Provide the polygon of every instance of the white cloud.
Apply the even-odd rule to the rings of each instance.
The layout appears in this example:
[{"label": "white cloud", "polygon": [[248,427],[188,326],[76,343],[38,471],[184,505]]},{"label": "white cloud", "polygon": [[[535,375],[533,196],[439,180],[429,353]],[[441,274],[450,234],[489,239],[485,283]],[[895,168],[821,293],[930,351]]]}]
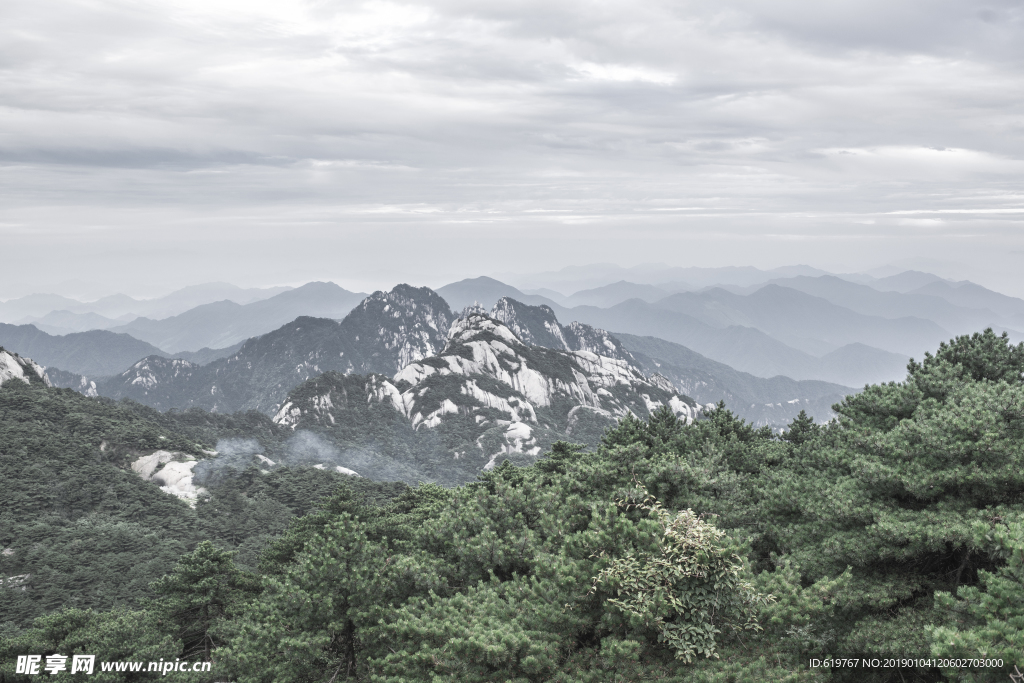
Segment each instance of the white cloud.
[{"label": "white cloud", "polygon": [[[878,218],[886,214],[956,224],[958,234],[984,234],[999,255],[1017,250],[1024,174],[1024,27],[1019,3],[993,0],[983,8],[965,0],[830,3],[673,1],[543,2],[537,0],[388,2],[237,0],[8,0],[0,5],[0,230],[72,277],[116,277],[125,253],[145,254],[141,261],[160,264],[169,235],[212,253],[229,244],[239,273],[267,272],[268,281],[301,280],[311,258],[307,249],[281,250],[280,235],[336,245],[339,271],[379,261],[396,272],[431,259],[447,273],[486,257],[495,269],[513,269],[524,254],[603,260],[642,259],[646,250],[667,251],[684,263],[706,258],[697,245],[735,244],[735,258],[856,259],[850,248],[821,251],[827,243],[864,242],[864,254],[899,239],[918,240],[921,225]],[[951,233],[927,246],[943,259],[987,257],[981,246],[962,252]],[[46,278],[27,264],[0,273],[0,287]],[[167,256],[167,278],[207,279],[206,267],[182,268]],[[820,236],[776,248],[774,235]],[[527,246],[508,247],[509,233]],[[268,272],[275,262],[289,275]],[[462,244],[438,246],[450,236]]]},{"label": "white cloud", "polygon": [[653,69],[612,64],[598,64],[587,62],[582,62],[571,66],[584,78],[600,81],[621,82],[640,82],[653,83],[661,85],[670,85],[676,82],[675,74],[659,71]]}]

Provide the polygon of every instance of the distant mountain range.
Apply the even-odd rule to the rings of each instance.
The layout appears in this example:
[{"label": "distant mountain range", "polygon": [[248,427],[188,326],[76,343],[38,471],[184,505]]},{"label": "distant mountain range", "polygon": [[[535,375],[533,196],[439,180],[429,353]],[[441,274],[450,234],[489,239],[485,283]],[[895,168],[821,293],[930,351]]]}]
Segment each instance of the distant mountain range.
[{"label": "distant mountain range", "polygon": [[53,336],[39,330],[30,324],[18,326],[0,323],[0,345],[15,351],[45,366],[55,366],[63,370],[93,377],[105,377],[122,371],[140,358],[152,355],[165,355],[160,349],[126,334],[117,334],[109,331],[97,330],[60,336]]},{"label": "distant mountain range", "polygon": [[[633,363],[645,373],[660,372],[680,391],[703,403],[722,398],[756,424],[785,424],[799,402],[821,420],[829,416],[831,402],[854,387],[904,378],[907,361],[937,347],[940,342],[990,326],[1019,340],[1024,323],[1024,302],[967,282],[953,283],[928,273],[910,271],[881,277],[825,274],[803,266],[766,272],[755,269],[664,269],[644,275],[648,282],[615,281],[566,295],[550,289],[527,294],[499,280],[483,276],[439,287],[430,306],[439,318],[430,322],[395,306],[383,314],[385,296],[399,296],[401,288],[367,297],[329,283],[312,283],[249,303],[211,301],[162,319],[142,317],[112,328],[55,336],[29,325],[0,325],[0,342],[50,368],[54,384],[117,397],[130,397],[163,408],[196,406],[224,411],[253,408],[272,413],[296,384],[327,371],[392,375],[406,365],[441,352],[453,312],[479,305],[529,346],[573,351],[575,329],[610,330],[603,341],[614,340],[622,348],[597,351]],[[39,317],[55,324],[110,324],[99,312],[49,312]],[[230,290],[230,285],[208,285],[178,292],[161,305],[182,304]],[[68,300],[39,295],[1,305],[36,306],[66,304]],[[113,315],[134,300],[109,296],[104,310]],[[419,328],[422,336],[409,340],[395,316]],[[695,288],[697,284],[717,279],[731,280],[723,286]],[[267,293],[233,288],[236,299]],[[177,376],[175,388],[162,395],[167,376]],[[409,288],[410,302],[431,290]],[[603,266],[567,272],[599,274]],[[685,275],[691,282],[656,280]]]},{"label": "distant mountain range", "polygon": [[820,422],[824,422],[835,416],[831,407],[856,390],[836,384],[812,380],[797,381],[783,376],[764,378],[738,371],[724,364],[713,361],[681,345],[652,337],[642,337],[619,333],[618,338],[645,371],[652,374],[659,373],[671,382],[679,392],[691,397],[700,404],[725,402],[726,406],[744,419],[758,426],[786,426],[801,409]]},{"label": "distant mountain range", "polygon": [[[655,337],[678,343],[735,369],[762,377],[786,376],[795,379],[814,379],[851,387],[903,378],[909,357],[918,357],[954,336],[993,327],[1000,332],[1007,329],[1012,339],[1022,340],[1024,302],[968,283],[950,283],[930,274],[910,272],[874,281],[886,291],[827,274],[773,279],[747,287],[713,288],[657,296],[656,287],[623,282],[565,297],[526,294],[509,285],[485,276],[453,283],[437,290],[456,307],[476,301],[487,307],[503,295],[534,305],[548,305],[560,319],[580,321],[618,334]],[[643,295],[606,306],[584,305],[565,307],[564,302],[589,300],[609,304],[630,293]]]},{"label": "distant mountain range", "polygon": [[[230,355],[239,348],[241,344],[219,349],[204,348],[196,351],[171,354],[127,334],[101,330],[59,335],[51,335],[32,325],[11,325],[0,323],[0,345],[5,344],[49,368],[54,367],[60,368],[62,372],[98,378],[104,378],[121,372],[141,357],[152,356],[175,357],[199,364],[205,364]],[[57,386],[71,386],[58,382]]]},{"label": "distant mountain range", "polygon": [[[245,289],[226,283],[209,283],[182,288],[161,298],[138,300],[123,294],[112,295],[88,303],[55,294],[35,294],[0,303],[0,322],[23,324],[41,322],[40,330],[51,326],[63,328],[52,333],[58,334],[93,329],[105,329],[106,321],[117,324],[120,318],[146,316],[159,319],[182,313],[199,305],[226,300],[241,304],[246,304],[268,298],[291,289],[287,287],[255,288]],[[49,315],[58,312],[62,314],[59,318],[44,319]]]},{"label": "distant mountain range", "polygon": [[[745,298],[716,288],[697,295],[697,301],[708,306],[702,320],[672,307],[683,307],[677,298],[686,294],[671,295],[663,308],[661,301],[651,304],[639,299],[632,299],[608,308],[585,306],[566,308],[545,297],[524,294],[513,287],[489,278],[474,278],[442,287],[438,291],[456,306],[476,301],[485,306],[505,296],[534,305],[547,305],[561,320],[573,320],[618,333],[656,337],[682,345],[738,370],[762,377],[786,376],[796,379],[817,379],[847,386],[855,386],[901,378],[909,357],[854,341],[818,356],[796,348],[764,331],[752,326],[747,310],[756,306],[740,307]],[[806,327],[815,325],[813,317],[805,315],[797,301],[794,318]],[[724,298],[736,307],[715,306]],[[939,331],[937,340],[929,348],[948,338]],[[748,324],[726,324],[730,317]],[[791,289],[791,298],[803,298],[800,292]],[[883,330],[892,325],[879,319],[878,324]],[[818,340],[818,348],[829,348],[828,343]],[[830,306],[828,301],[817,301],[819,305]],[[820,330],[832,334],[826,325]],[[808,345],[816,340],[806,339]]]},{"label": "distant mountain range", "polygon": [[628,268],[610,264],[593,264],[582,266],[570,266],[557,271],[529,274],[499,273],[494,276],[506,282],[519,283],[525,288],[544,288],[564,292],[577,292],[602,287],[609,284],[622,281],[644,285],[655,285],[670,292],[697,289],[725,284],[740,286],[748,286],[763,283],[773,279],[803,275],[812,277],[829,274],[825,271],[805,265],[789,266],[768,270],[748,266],[712,267],[672,267],[665,264],[647,263]]},{"label": "distant mountain range", "polygon": [[[196,407],[223,412],[254,409],[274,415],[295,387],[328,371],[344,375],[379,373],[389,378],[414,363],[442,355],[455,316],[442,297],[428,289],[400,285],[390,292],[378,292],[368,297],[342,321],[307,317],[299,318],[270,333],[253,338],[231,350],[207,350],[208,360],[200,352],[176,359],[162,353],[150,354],[112,377],[78,374],[49,366],[48,371],[52,383],[88,394],[131,399],[164,410]],[[660,376],[660,388],[695,397],[700,405],[723,400],[740,415],[760,425],[785,426],[801,408],[823,421],[831,416],[830,406],[852,389],[822,382],[799,382],[783,377],[767,380],[736,371],[677,344],[625,335],[628,344],[611,334],[578,322],[562,325],[549,306],[531,306],[507,297],[497,300],[490,311],[472,309],[499,322],[523,345],[573,353],[586,352],[629,364],[639,376]],[[86,336],[112,334],[96,332],[61,338],[36,333],[54,343],[61,340],[80,341]]]},{"label": "distant mountain range", "polygon": [[229,301],[223,301],[201,305],[178,315],[158,320],[142,317],[122,326],[111,328],[115,332],[126,333],[164,349],[193,351],[202,348],[216,348],[227,347],[272,330],[300,316],[341,319],[367,295],[348,291],[332,283],[313,282],[260,301],[242,305]]}]

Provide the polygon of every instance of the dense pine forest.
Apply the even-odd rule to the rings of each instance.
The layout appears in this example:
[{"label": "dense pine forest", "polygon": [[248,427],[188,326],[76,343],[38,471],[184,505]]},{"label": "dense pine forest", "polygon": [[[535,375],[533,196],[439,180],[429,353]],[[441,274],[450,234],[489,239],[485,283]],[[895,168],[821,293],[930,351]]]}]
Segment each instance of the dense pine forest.
[{"label": "dense pine forest", "polygon": [[[18,654],[95,654],[98,661],[211,660],[210,673],[170,673],[174,681],[531,681],[1007,681],[1024,659],[1024,349],[989,331],[953,340],[908,367],[906,381],[868,387],[834,407],[839,418],[821,426],[802,413],[783,434],[746,424],[723,405],[689,426],[663,408],[644,421],[629,416],[605,433],[597,449],[560,441],[533,466],[503,464],[460,487],[382,483],[313,468],[241,469],[211,479],[194,509],[127,469],[136,454],[168,447],[202,459],[222,437],[257,439],[270,453],[287,433],[259,413],[158,412],[135,403],[86,398],[69,390],[12,382],[0,386],[0,546],[0,679],[33,681],[14,672]],[[1001,659],[1000,667],[907,665],[866,669],[812,668],[809,660],[847,656],[901,659]],[[47,679],[152,680],[155,673],[96,672],[90,677],[62,672]]]}]

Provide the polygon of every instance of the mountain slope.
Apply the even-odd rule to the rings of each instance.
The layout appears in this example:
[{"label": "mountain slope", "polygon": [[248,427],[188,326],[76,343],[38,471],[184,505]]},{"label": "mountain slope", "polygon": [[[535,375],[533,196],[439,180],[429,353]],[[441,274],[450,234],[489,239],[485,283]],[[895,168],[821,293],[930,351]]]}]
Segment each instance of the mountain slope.
[{"label": "mountain slope", "polygon": [[[855,390],[833,383],[809,380],[799,381],[780,376],[768,379],[737,371],[722,363],[716,362],[683,346],[661,339],[618,333],[612,334],[575,322],[565,328],[559,324],[548,306],[530,306],[505,297],[497,302],[491,315],[502,322],[524,342],[565,350],[589,350],[636,364],[648,375],[660,374],[673,384],[676,390],[691,397],[699,404],[725,402],[735,413],[759,426],[769,425],[778,428],[788,425],[802,409],[825,422],[833,416],[831,406]],[[566,332],[571,329],[586,330],[587,341],[580,343]]]},{"label": "mountain slope", "polygon": [[453,309],[459,311],[474,305],[478,305],[489,310],[501,297],[509,297],[516,300],[535,305],[547,305],[557,312],[564,309],[555,302],[543,296],[526,294],[514,287],[489,277],[479,277],[448,284],[437,289],[437,293],[445,299]]},{"label": "mountain slope", "polygon": [[[232,356],[201,366],[179,359],[145,358],[128,371],[97,385],[101,395],[134,400],[161,409],[199,407],[223,413],[250,409],[276,415],[275,422],[294,428],[296,436],[311,430],[334,445],[315,448],[320,464],[343,467],[363,475],[451,483],[470,480],[502,456],[526,463],[559,438],[595,445],[605,429],[629,411],[643,417],[664,404],[683,419],[694,420],[701,409],[660,376],[648,377],[613,336],[579,323],[561,327],[549,308],[531,307],[509,300],[499,301],[490,315],[479,309],[469,309],[463,317],[455,320],[446,302],[433,291],[401,285],[390,292],[376,292],[341,321],[302,317],[268,334],[249,340]],[[532,340],[542,331],[557,349],[527,344],[493,315],[502,315]]]},{"label": "mountain slope", "polygon": [[855,389],[832,383],[813,380],[795,380],[781,376],[764,378],[738,371],[724,364],[712,360],[681,345],[655,338],[615,333],[644,370],[649,373],[659,373],[669,380],[677,390],[691,397],[700,404],[725,402],[728,409],[758,426],[786,427],[802,409],[821,423],[834,417],[832,406],[849,394],[856,393]]},{"label": "mountain slope", "polygon": [[113,375],[123,371],[141,358],[152,355],[167,356],[162,350],[126,334],[118,334],[110,331],[96,330],[53,337],[31,325],[16,326],[0,323],[0,345],[34,359],[43,366],[55,366],[61,369],[94,378]]},{"label": "mountain slope", "polygon": [[951,283],[944,281],[935,281],[913,290],[913,294],[937,296],[957,306],[979,309],[988,309],[1003,317],[1007,323],[1020,329],[1024,329],[1024,300],[1004,295],[968,281],[957,283]]},{"label": "mountain slope", "polygon": [[657,302],[656,307],[689,315],[715,327],[738,325],[756,328],[794,347],[816,355],[822,355],[850,343],[863,343],[889,351],[918,356],[950,337],[949,333],[931,321],[913,317],[892,319],[860,314],[821,298],[771,283],[746,296],[735,294],[719,288],[696,293],[690,292],[672,295]]},{"label": "mountain slope", "polygon": [[999,323],[1000,316],[991,310],[957,306],[938,296],[918,293],[904,293],[897,291],[881,291],[872,287],[829,275],[817,277],[800,277],[776,280],[771,283],[819,297],[860,314],[894,319],[908,316],[930,320],[953,334],[967,334]]},{"label": "mountain slope", "polygon": [[158,320],[142,317],[111,331],[127,333],[160,347],[180,351],[193,351],[204,347],[215,348],[227,347],[255,336],[269,332],[300,316],[341,319],[363,298],[366,294],[350,292],[332,283],[313,282],[266,299],[242,305],[227,300],[198,306],[178,315]]},{"label": "mountain slope", "polygon": [[562,304],[568,306],[575,306],[586,305],[606,308],[630,299],[640,299],[649,303],[653,303],[669,295],[673,291],[647,284],[638,284],[626,281],[621,281],[601,287],[578,291],[565,299]]},{"label": "mountain slope", "polygon": [[547,305],[533,306],[503,296],[495,304],[489,315],[502,323],[525,344],[569,351],[585,351],[633,363],[632,358],[619,341],[605,331],[575,321],[566,326],[560,324],[553,310]]}]

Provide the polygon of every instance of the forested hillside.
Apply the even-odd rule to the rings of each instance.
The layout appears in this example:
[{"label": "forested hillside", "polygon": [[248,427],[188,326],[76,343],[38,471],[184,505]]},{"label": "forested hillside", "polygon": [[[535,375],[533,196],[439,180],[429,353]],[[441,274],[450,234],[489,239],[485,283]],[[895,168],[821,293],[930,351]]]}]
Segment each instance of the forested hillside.
[{"label": "forested hillside", "polygon": [[[36,481],[67,482],[63,467],[117,466],[99,443],[170,441],[201,456],[215,430],[262,429],[256,439],[281,438],[267,422],[199,422],[196,412],[167,416],[18,382],[1,386],[4,465],[29,492],[17,519],[16,560],[3,569],[23,574],[41,570],[24,560],[47,545],[35,539],[68,533],[67,552],[97,541],[84,535],[78,547],[69,534],[88,532],[87,515],[105,515],[114,524],[163,524],[165,541],[143,556],[181,554],[176,567],[145,587],[142,579],[159,575],[158,567],[136,578],[136,599],[122,601],[114,588],[89,601],[50,602],[6,615],[0,665],[10,681],[16,654],[95,653],[99,659],[210,659],[212,673],[176,674],[177,680],[288,681],[872,681],[1007,680],[1024,658],[1024,349],[990,332],[955,339],[909,367],[906,381],[869,387],[836,406],[837,420],[822,426],[801,415],[783,436],[751,427],[722,407],[690,425],[663,408],[644,421],[628,416],[605,434],[600,447],[589,452],[561,441],[531,467],[503,464],[468,485],[447,489],[432,485],[352,493],[353,478],[341,479],[333,497],[316,509],[294,505],[287,532],[272,509],[290,505],[270,478],[302,475],[252,470],[193,511],[172,498],[161,520],[148,521],[147,507],[101,486],[81,504],[58,485],[32,489]],[[870,669],[809,669],[811,657],[990,658],[998,665],[953,668],[914,662]],[[103,406],[125,417],[47,418],[57,399]],[[27,605],[48,587],[11,587]],[[265,534],[257,568],[248,534]],[[196,522],[187,532],[170,527],[192,513]],[[229,504],[264,515],[226,514]],[[56,440],[41,452],[32,439]],[[68,587],[85,590],[99,575]],[[35,463],[58,463],[36,474]],[[103,680],[131,680],[109,672]]]},{"label": "forested hillside", "polygon": [[[333,491],[346,475],[310,468],[281,468],[261,474],[240,461],[232,476],[217,477],[195,509],[132,472],[130,465],[138,456],[160,450],[207,461],[219,441],[243,436],[273,455],[286,435],[264,415],[253,413],[220,416],[200,411],[166,414],[134,403],[88,398],[68,389],[52,389],[37,383],[6,381],[0,387],[0,479],[3,483],[0,531],[0,628],[9,630],[29,624],[31,619],[62,607],[90,608],[137,607],[149,593],[148,584],[171,570],[178,558],[204,539],[213,539],[222,547],[242,550],[238,560],[254,567],[263,544],[286,528],[290,518],[313,510],[318,499]],[[360,480],[351,484],[370,498],[405,487]]]}]

